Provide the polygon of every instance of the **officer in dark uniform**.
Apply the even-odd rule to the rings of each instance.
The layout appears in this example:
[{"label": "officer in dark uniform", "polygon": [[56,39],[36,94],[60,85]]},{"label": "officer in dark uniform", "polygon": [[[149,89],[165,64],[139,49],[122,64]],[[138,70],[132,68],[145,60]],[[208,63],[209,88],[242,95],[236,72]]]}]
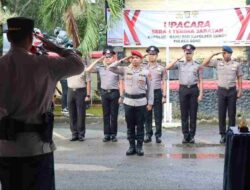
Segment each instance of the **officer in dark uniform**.
[{"label": "officer in dark uniform", "polygon": [[10,51],[5,55],[0,58],[0,154],[0,179],[3,190],[36,190],[40,189],[55,190],[54,162],[53,151],[56,149],[52,139],[53,129],[53,114],[47,111],[49,110],[57,82],[62,78],[78,74],[83,71],[84,67],[80,58],[71,50],[67,50],[59,47],[39,36],[47,49],[60,55],[60,58],[54,58],[43,55],[38,56],[30,53],[32,45],[33,37],[34,21],[30,19],[21,17],[7,19],[8,30],[7,35],[11,45]]},{"label": "officer in dark uniform", "polygon": [[[103,57],[92,63],[86,70],[88,72],[98,72],[100,76],[101,82],[101,94],[103,113],[104,131],[104,135],[103,142],[106,142],[112,140],[112,142],[117,142],[118,117],[119,103],[119,98],[120,100],[123,96],[123,88],[122,90],[123,84],[123,79],[121,75],[113,73],[107,69],[108,65],[117,60],[116,54],[111,46],[108,46],[107,48],[103,50]],[[94,67],[97,62],[98,62],[103,60],[103,64],[98,66]]]},{"label": "officer in dark uniform", "polygon": [[[145,50],[148,54],[148,64],[146,67],[149,71],[151,73],[153,86],[154,86],[154,103],[153,107],[154,113],[156,132],[155,131],[156,143],[161,143],[162,127],[162,106],[166,101],[166,90],[167,82],[166,84],[167,77],[167,73],[165,68],[157,63],[157,59],[159,51],[159,49],[155,46],[150,46]],[[146,133],[146,137],[144,141],[146,143],[151,142],[151,138],[153,134],[152,125],[152,110],[150,111],[146,111],[145,125]]]},{"label": "officer in dark uniform", "polygon": [[[225,136],[226,132],[226,113],[228,112],[229,121],[227,126],[235,126],[236,114],[236,102],[238,97],[239,99],[242,95],[242,78],[243,72],[240,63],[232,60],[231,58],[233,51],[231,47],[227,46],[223,46],[221,52],[216,53],[212,54],[209,58],[205,59],[203,63],[204,66],[214,67],[217,69],[218,83],[218,98],[219,130],[221,136],[220,143],[224,144],[226,140]],[[216,60],[211,60],[214,56],[222,54],[224,60],[220,61]],[[238,90],[237,92],[236,85],[236,81],[238,81]]]},{"label": "officer in dark uniform", "polygon": [[185,61],[180,61],[182,57],[177,59],[165,67],[168,69],[178,69],[179,75],[179,79],[180,87],[179,92],[180,104],[181,114],[182,130],[184,137],[182,143],[196,143],[194,138],[196,131],[196,126],[198,106],[198,101],[202,100],[203,92],[202,79],[201,72],[201,68],[199,63],[193,60],[193,54],[196,47],[191,44],[187,44],[181,47],[184,51]]},{"label": "officer in dark uniform", "polygon": [[[125,155],[131,155],[136,154],[140,156],[144,155],[143,149],[144,131],[144,125],[145,119],[144,119],[146,108],[149,112],[152,108],[154,97],[153,89],[151,80],[151,76],[148,70],[145,69],[141,64],[143,57],[141,53],[137,51],[133,50],[130,57],[131,64],[127,67],[117,67],[120,62],[129,58],[127,57],[119,61],[115,62],[109,66],[109,70],[115,73],[124,75],[124,81],[125,87],[124,85],[125,95],[124,102],[125,116],[127,124],[127,137],[129,141],[130,146]],[[137,141],[137,147],[136,144],[136,139]]]}]

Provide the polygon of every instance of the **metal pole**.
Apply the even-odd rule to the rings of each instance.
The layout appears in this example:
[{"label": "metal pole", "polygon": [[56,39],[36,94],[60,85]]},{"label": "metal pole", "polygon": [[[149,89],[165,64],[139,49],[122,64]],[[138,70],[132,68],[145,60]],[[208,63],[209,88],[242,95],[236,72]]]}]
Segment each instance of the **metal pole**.
[{"label": "metal pole", "polygon": [[[164,106],[164,114],[163,123],[163,127],[167,128],[170,127],[176,127],[180,126],[180,123],[173,123],[172,120],[172,105],[170,102],[170,86],[169,75],[169,71],[167,71],[168,76],[167,83],[166,103]],[[165,13],[166,31],[166,46],[165,50],[166,56],[166,66],[169,62],[170,58],[169,54],[170,55],[169,30],[169,24],[168,26],[169,18],[169,8],[168,10],[169,5],[169,1],[167,0],[165,0]]]}]

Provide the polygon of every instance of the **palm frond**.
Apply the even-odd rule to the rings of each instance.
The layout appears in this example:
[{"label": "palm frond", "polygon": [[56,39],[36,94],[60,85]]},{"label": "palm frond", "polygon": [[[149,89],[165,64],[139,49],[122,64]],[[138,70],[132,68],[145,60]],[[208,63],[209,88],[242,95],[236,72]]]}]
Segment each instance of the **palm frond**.
[{"label": "palm frond", "polygon": [[83,52],[84,55],[86,55],[91,51],[95,49],[98,45],[99,36],[98,23],[98,16],[96,13],[96,9],[97,7],[93,5],[87,3],[86,6],[87,6],[86,9],[86,28],[84,37],[79,47],[80,51]]},{"label": "palm frond", "polygon": [[111,18],[110,16],[107,22],[107,29],[110,28],[111,28],[116,24],[118,20],[122,18],[122,14],[123,6],[124,5],[123,0],[107,0],[108,5],[110,9],[109,8],[111,16]]},{"label": "palm frond", "polygon": [[122,11],[123,7],[123,0],[107,0],[108,5],[110,9],[111,14],[114,19],[119,19],[121,16]]},{"label": "palm frond", "polygon": [[73,45],[74,47],[78,47],[80,43],[78,28],[78,25],[77,25],[75,17],[72,10],[72,7],[70,7],[66,13],[65,19],[65,23],[67,32],[69,35],[69,37],[71,37],[73,41]]},{"label": "palm frond", "polygon": [[66,11],[67,13],[68,8],[72,6],[78,0],[44,0],[43,4],[41,8],[41,12],[40,14],[42,18],[43,16],[43,23],[45,27],[49,27],[50,28],[54,27],[58,25],[58,22],[63,20],[63,16]]}]

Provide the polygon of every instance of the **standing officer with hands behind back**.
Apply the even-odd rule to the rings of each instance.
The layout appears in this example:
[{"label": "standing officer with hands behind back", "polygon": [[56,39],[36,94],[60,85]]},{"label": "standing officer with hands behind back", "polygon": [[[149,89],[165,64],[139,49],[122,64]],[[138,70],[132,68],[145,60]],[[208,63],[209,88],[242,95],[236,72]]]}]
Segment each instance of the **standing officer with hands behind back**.
[{"label": "standing officer with hands behind back", "polygon": [[[239,99],[242,95],[242,78],[243,72],[240,63],[232,60],[231,58],[233,51],[231,47],[227,46],[223,46],[221,52],[215,53],[203,61],[204,66],[214,67],[217,69],[218,83],[218,100],[219,128],[219,132],[221,136],[220,143],[226,143],[226,114],[228,110],[229,121],[228,126],[235,126],[236,114],[236,102],[238,97]],[[222,54],[224,60],[220,61],[216,60],[211,60],[214,56]],[[236,81],[238,81],[238,93],[236,87]]]},{"label": "standing officer with hands behind back", "polygon": [[179,94],[181,114],[182,132],[184,137],[182,143],[196,143],[194,138],[196,131],[197,116],[198,106],[198,101],[201,101],[203,96],[203,90],[202,75],[200,66],[197,62],[193,60],[193,54],[196,47],[191,44],[187,44],[181,47],[184,51],[185,61],[180,61],[183,56],[175,61],[166,66],[166,69],[178,69],[180,87],[179,90]]},{"label": "standing officer with hands behind back", "polygon": [[33,37],[34,21],[30,19],[21,17],[15,17],[7,20],[8,29],[7,36],[11,44],[11,49],[7,54],[0,58],[0,154],[0,179],[3,190],[55,190],[54,162],[53,151],[56,149],[52,139],[53,129],[53,114],[48,112],[57,82],[64,77],[67,77],[78,74],[83,71],[84,67],[79,56],[72,51],[61,48],[50,42],[40,37],[47,49],[60,55],[62,57],[54,58],[43,55],[40,56],[34,55],[29,52],[32,45]]},{"label": "standing officer with hands behind back", "polygon": [[[167,77],[167,73],[165,68],[157,63],[157,59],[159,51],[159,49],[155,46],[150,46],[145,50],[148,54],[148,64],[146,67],[149,71],[151,73],[153,86],[154,86],[154,102],[153,106],[155,122],[156,129],[155,133],[156,143],[161,143],[162,129],[162,106],[166,101],[166,90],[167,82],[166,84]],[[153,134],[152,125],[152,110],[149,111],[146,111],[145,125],[146,131],[146,137],[144,141],[146,143],[152,142],[151,138]]]}]

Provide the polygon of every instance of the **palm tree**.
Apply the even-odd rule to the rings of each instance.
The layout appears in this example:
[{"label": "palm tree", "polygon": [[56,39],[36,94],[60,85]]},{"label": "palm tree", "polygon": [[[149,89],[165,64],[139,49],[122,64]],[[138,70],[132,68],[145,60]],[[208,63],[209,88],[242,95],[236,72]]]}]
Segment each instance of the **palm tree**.
[{"label": "palm tree", "polygon": [[0,55],[2,55],[3,39],[2,31],[2,27],[3,23],[6,23],[6,20],[11,17],[15,15],[13,14],[11,14],[8,10],[4,10],[2,6],[2,2],[0,2]]},{"label": "palm tree", "polygon": [[105,23],[105,16],[104,11],[105,3],[107,3],[110,8],[110,11],[113,19],[117,19],[120,18],[123,6],[123,0],[94,0],[95,2],[94,4],[92,0],[44,0],[41,9],[41,16],[43,19],[43,23],[45,27],[51,28],[55,28],[58,24],[63,23],[70,37],[72,38],[74,47],[78,48],[85,54],[97,48],[99,42],[100,32],[106,31],[107,27],[104,23]]}]

